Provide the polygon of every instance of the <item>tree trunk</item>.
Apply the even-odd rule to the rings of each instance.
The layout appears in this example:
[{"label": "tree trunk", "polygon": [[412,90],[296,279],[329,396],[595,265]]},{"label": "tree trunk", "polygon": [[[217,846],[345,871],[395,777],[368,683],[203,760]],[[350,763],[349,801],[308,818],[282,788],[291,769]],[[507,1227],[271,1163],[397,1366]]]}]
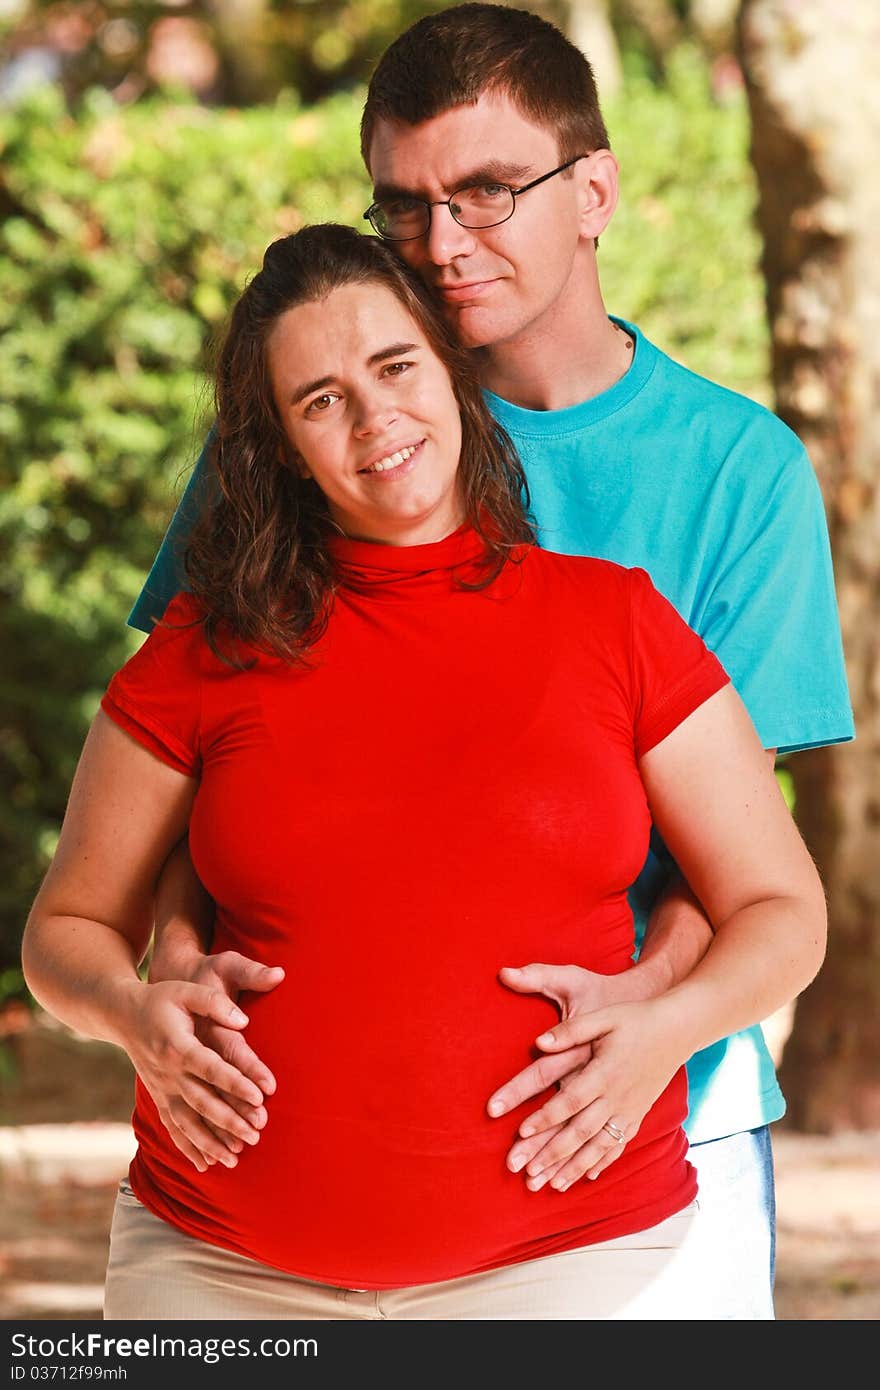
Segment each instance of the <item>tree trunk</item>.
[{"label": "tree trunk", "polygon": [[828,515],[845,652],[857,731],[856,743],[798,753],[791,758],[798,822],[822,875],[829,903],[829,948],[817,981],[800,997],[780,1070],[791,1127],[808,1132],[880,1128],[880,652],[877,637],[880,548],[880,95],[876,63],[880,47],[880,7],[872,0],[742,0],[738,39],[752,117],[752,157],[760,190],[758,218],[764,241],[763,265],[772,342],[773,379],[778,413],[801,437],[817,471]]},{"label": "tree trunk", "polygon": [[622,70],[617,40],[610,20],[608,0],[568,0],[568,18],[566,33],[571,42],[585,54],[592,68],[601,101],[606,101],[619,92],[622,84]]},{"label": "tree trunk", "polygon": [[269,27],[271,15],[268,0],[209,0],[208,8],[213,17],[218,50],[222,58],[226,76],[224,99],[232,105],[248,106],[271,100],[276,95],[279,79],[277,55],[274,51]]}]

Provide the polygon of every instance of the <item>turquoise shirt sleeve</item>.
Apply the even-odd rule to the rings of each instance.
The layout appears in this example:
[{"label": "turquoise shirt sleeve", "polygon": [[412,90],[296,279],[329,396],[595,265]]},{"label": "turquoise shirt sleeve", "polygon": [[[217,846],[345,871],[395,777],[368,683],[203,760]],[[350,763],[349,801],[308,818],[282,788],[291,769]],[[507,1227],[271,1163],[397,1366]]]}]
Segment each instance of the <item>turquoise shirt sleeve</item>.
[{"label": "turquoise shirt sleeve", "polygon": [[195,521],[202,509],[216,494],[216,478],[210,462],[210,452],[213,441],[213,430],[208,436],[183,495],[177,506],[145,583],[127,618],[127,625],[149,634],[155,624],[163,615],[171,599],[179,592],[188,588],[183,561],[187,541]]},{"label": "turquoise shirt sleeve", "polygon": [[[748,431],[740,447],[748,462],[738,461],[734,496],[728,499],[724,520],[726,543],[717,550],[718,562],[693,625],[725,667],[750,714],[764,747],[785,752],[851,740],[855,733],[844,660],[827,523],[817,477],[799,439],[782,427],[785,433],[757,430],[750,441]],[[777,444],[777,458],[767,459],[767,444]],[[775,472],[773,487],[767,489],[765,468]]]}]

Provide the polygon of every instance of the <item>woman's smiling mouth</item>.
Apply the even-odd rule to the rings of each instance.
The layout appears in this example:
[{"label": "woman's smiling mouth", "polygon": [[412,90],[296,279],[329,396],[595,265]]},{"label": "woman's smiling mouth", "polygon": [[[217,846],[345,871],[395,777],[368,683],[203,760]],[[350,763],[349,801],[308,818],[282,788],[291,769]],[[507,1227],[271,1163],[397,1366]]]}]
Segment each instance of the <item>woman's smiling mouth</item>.
[{"label": "woman's smiling mouth", "polygon": [[376,460],[367,466],[358,470],[361,475],[368,475],[395,472],[411,459],[422,446],[425,441],[423,439],[414,444],[408,445]]}]

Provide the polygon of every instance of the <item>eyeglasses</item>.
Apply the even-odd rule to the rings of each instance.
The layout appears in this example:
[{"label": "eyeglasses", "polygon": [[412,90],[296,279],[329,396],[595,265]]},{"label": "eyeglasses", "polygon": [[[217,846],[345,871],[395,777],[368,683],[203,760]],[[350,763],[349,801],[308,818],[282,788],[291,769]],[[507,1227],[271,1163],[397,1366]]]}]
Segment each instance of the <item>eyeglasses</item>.
[{"label": "eyeglasses", "polygon": [[518,197],[567,169],[589,155],[581,154],[518,189],[502,183],[483,183],[458,189],[448,199],[431,202],[403,195],[377,200],[363,215],[380,237],[389,241],[405,241],[417,239],[430,229],[433,206],[448,206],[451,215],[458,224],[469,229],[485,229],[502,224],[513,216]]}]

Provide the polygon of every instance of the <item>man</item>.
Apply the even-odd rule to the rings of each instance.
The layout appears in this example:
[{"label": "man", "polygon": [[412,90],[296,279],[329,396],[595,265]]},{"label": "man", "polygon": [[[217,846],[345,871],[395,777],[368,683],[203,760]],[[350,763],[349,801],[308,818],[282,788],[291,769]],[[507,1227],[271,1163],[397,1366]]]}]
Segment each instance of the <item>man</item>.
[{"label": "man", "polygon": [[[683,369],[659,351],[631,324],[606,314],[598,274],[597,245],[616,208],[617,174],[587,60],[554,27],[526,11],[469,3],[426,17],[390,45],[372,78],[362,120],[362,152],[375,188],[368,219],[435,291],[459,337],[476,355],[490,408],[514,440],[526,468],[541,545],[643,567],[726,666],[770,756],[853,737],[825,521],[816,478],[797,438],[768,411]],[[501,977],[512,990],[547,993],[568,1020],[557,1044],[498,1091],[489,1110],[500,1115],[557,1082],[560,1089],[510,1151],[508,1163],[535,1191],[562,1172],[569,1181],[613,1162],[614,1146],[600,1159],[587,1121],[591,1054],[586,1016],[601,1004],[660,992],[689,971],[704,951],[710,929],[701,909],[658,844],[631,896],[643,940],[637,968],[610,981],[570,966],[533,963]],[[717,1246],[719,1287],[741,1318],[773,1318],[774,1201],[769,1125],[784,1113],[784,1102],[759,1025],[690,1059],[688,1136],[699,1179],[704,1233]],[[271,987],[278,978],[239,958],[208,966],[177,907],[174,923],[158,944],[154,970],[163,975],[211,980],[228,990]],[[170,571],[173,550],[198,499],[188,492],[130,621],[147,629],[182,581]],[[167,1113],[189,1138],[207,1133],[195,1110],[220,1132],[219,1112],[197,1083]],[[211,1043],[269,1093],[274,1083],[243,1043],[215,1034]],[[260,1105],[248,1113],[257,1129],[266,1116]],[[632,1102],[643,1116],[650,1098]]]}]

